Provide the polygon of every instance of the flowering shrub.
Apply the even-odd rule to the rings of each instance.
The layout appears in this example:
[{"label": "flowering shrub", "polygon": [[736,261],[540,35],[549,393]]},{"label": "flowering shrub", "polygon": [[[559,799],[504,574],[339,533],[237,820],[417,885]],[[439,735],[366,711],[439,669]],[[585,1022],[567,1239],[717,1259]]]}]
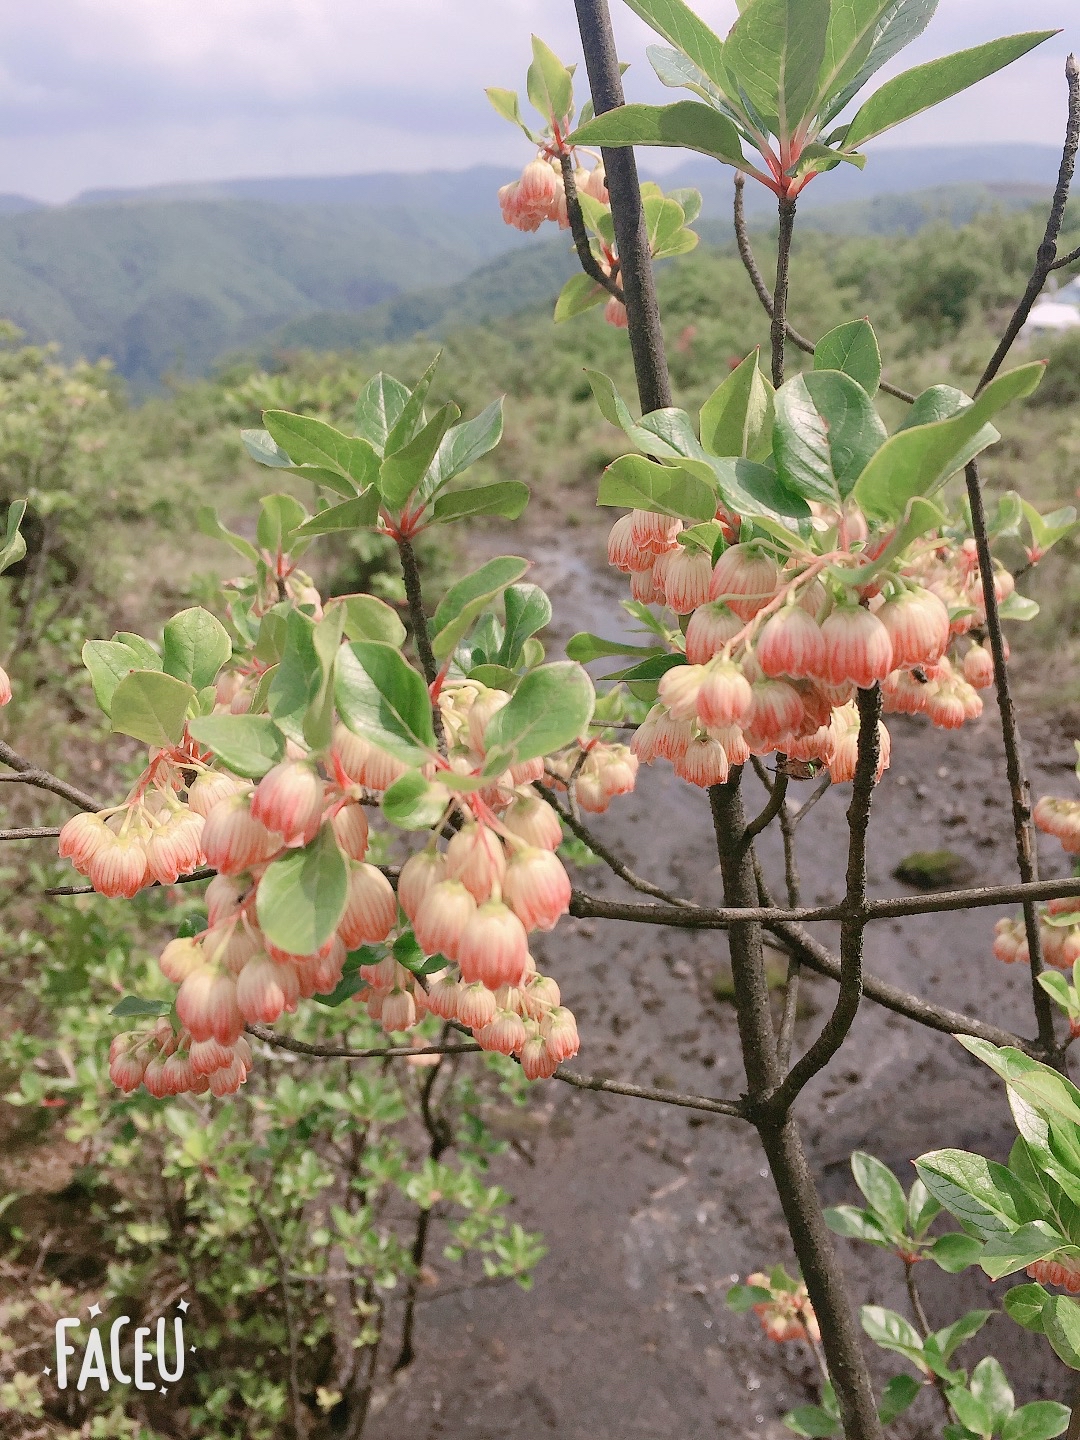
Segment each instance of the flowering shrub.
[{"label": "flowering shrub", "polygon": [[[310,1000],[339,1015],[349,1045],[302,1044],[304,1056],[411,1063],[479,1050],[516,1060],[515,1073],[741,1119],[757,1131],[784,1208],[802,1279],[756,1273],[737,1294],[775,1338],[811,1342],[829,1381],[793,1429],[871,1440],[916,1397],[919,1382],[900,1376],[876,1399],[827,1224],[899,1254],[907,1275],[924,1255],[953,1271],[976,1262],[995,1277],[1030,1265],[1039,1281],[1072,1286],[1079,1097],[1062,1077],[1053,1001],[1077,1016],[1076,989],[1042,965],[1066,963],[1077,881],[1040,883],[1002,624],[1034,615],[997,548],[1020,541],[1031,565],[1076,527],[1072,510],[1045,516],[1013,492],[988,516],[977,461],[1001,438],[994,422],[1038,387],[1042,363],[1003,368],[1010,346],[1053,266],[1080,126],[1080,72],[1069,62],[1071,121],[1059,188],[1028,290],[972,397],[944,383],[910,396],[886,378],[871,322],[855,318],[811,343],[786,318],[796,197],[816,173],[863,162],[862,143],[1027,53],[1048,31],[995,41],[896,76],[832,128],[863,85],[923,28],[934,6],[839,0],[749,0],[724,42],[679,0],[630,0],[670,47],[651,55],[660,78],[699,97],[662,107],[625,104],[604,0],[576,0],[594,103],[575,109],[573,73],[537,40],[526,88],[542,127],[530,130],[511,91],[489,92],[537,152],[498,199],[508,223],[532,231],[547,220],[570,230],[583,271],[561,293],[557,320],[606,301],[608,319],[629,330],[641,417],[601,372],[587,374],[600,411],[629,444],[599,478],[598,504],[620,510],[608,543],[646,644],[581,633],[550,663],[541,637],[553,610],[520,556],[497,556],[455,580],[431,609],[413,542],[432,527],[482,515],[517,521],[530,496],[518,479],[474,486],[460,479],[502,436],[501,402],[464,421],[456,405],[428,406],[433,365],[412,389],[382,373],[362,389],[351,426],[271,405],[243,443],[288,489],[264,497],[250,540],[203,509],[196,521],[245,560],[220,615],[192,606],[166,623],[160,644],[126,631],[84,649],[97,700],[113,730],[148,747],[146,763],[121,805],[106,808],[4,748],[5,764],[82,809],[60,831],[60,852],[107,898],[207,878],[206,909],[163,946],[156,980],[113,1010],[146,1022],[111,1039],[109,1075],[133,1107],[184,1094],[234,1096],[261,1058],[298,1048],[269,1027]],[[950,730],[979,715],[990,683],[998,692],[1021,884],[968,890],[921,907],[1023,903],[1023,933],[1002,925],[995,946],[1005,960],[1027,949],[1038,1034],[1032,1041],[871,980],[864,972],[864,934],[872,919],[920,911],[905,900],[868,900],[866,841],[874,792],[893,750],[883,713],[919,714]],[[865,992],[897,1012],[954,1035],[1005,1077],[1021,1101],[1023,1145],[988,1186],[977,1162],[925,1156],[912,1194],[866,1155],[854,1164],[869,1210],[825,1215],[802,1147],[795,1102],[844,1044]],[[737,1099],[679,1093],[566,1069],[582,1038],[554,977],[537,973],[529,940],[574,915],[727,932],[746,1089]],[[638,186],[631,145],[688,146],[734,168],[739,253],[771,320],[769,379],[752,351],[712,392],[695,420],[672,402],[650,262],[691,249],[698,197]],[[705,907],[636,875],[583,820],[634,788],[639,766],[660,760],[709,796],[725,904]],[[910,1289],[918,1329],[891,1311],[863,1309],[864,1328],[940,1391],[950,1440],[1060,1434],[1065,1408],[1052,1402],[1018,1408],[996,1361],[960,1371],[952,1357],[987,1311],[931,1332]],[[787,785],[824,771],[824,785],[851,783],[844,898],[837,906],[800,907]],[[409,621],[372,594],[325,595],[299,564],[308,546],[332,535],[375,537],[397,550]],[[335,1222],[343,1253],[365,1275],[364,1315],[391,1283],[378,1264],[392,1244],[362,1205]],[[1077,1302],[1039,1290],[1005,1304],[1078,1369]],[[747,175],[778,198],[777,276],[771,294],[756,266],[741,214]],[[557,852],[567,833],[648,902],[605,901],[575,891]],[[840,983],[826,1023],[792,1063],[800,967],[809,965]],[[437,1192],[476,1206],[475,1178],[422,1168],[399,1186],[427,1214]],[[753,841],[776,820],[785,838],[787,908],[774,905]],[[791,957],[780,1027],[771,1012],[762,944],[766,927]],[[400,1364],[406,1364],[427,1220],[389,1272],[410,1277]],[[282,1227],[296,1245],[326,1174],[314,1160]],[[452,1136],[431,1114],[432,1081],[418,1098],[433,1168]],[[334,1133],[337,1111],[327,1096],[280,1094],[281,1115],[315,1109]],[[205,1103],[184,1132],[195,1148],[234,1112]],[[536,1247],[522,1235],[500,1256],[501,1274],[526,1275]],[[1046,800],[1036,818],[1073,846],[1072,809]],[[769,794],[761,814],[746,818],[741,780],[751,763]],[[963,1236],[927,1236],[940,1205],[964,1218]],[[841,922],[838,956],[803,927],[821,919]],[[584,665],[620,657],[599,700]],[[882,391],[911,407],[890,430],[877,402]],[[788,341],[813,357],[802,374],[787,374]],[[299,1414],[299,1369],[292,1361],[291,1403]],[[370,1041],[372,1023],[405,1042]],[[384,1175],[381,1150],[365,1166]]]}]

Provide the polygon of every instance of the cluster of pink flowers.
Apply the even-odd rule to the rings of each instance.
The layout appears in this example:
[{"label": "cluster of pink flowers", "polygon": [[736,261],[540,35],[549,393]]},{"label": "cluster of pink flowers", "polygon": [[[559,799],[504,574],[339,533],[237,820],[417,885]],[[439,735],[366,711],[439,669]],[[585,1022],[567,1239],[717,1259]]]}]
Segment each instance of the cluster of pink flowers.
[{"label": "cluster of pink flowers", "polygon": [[[569,229],[566,195],[561,169],[556,162],[542,154],[527,165],[519,178],[501,187],[498,193],[499,203],[505,223],[525,232],[536,232],[545,221],[555,222],[562,229]],[[609,203],[604,168],[598,164],[593,170],[578,167],[573,174],[577,193],[590,196],[603,204]]]},{"label": "cluster of pink flowers", "polygon": [[[1063,898],[1050,901],[1039,910],[1039,931],[1043,958],[1047,964],[1056,969],[1071,971],[1080,957],[1080,924],[1069,924],[1063,919],[1049,923],[1053,917],[1069,917],[1080,911],[1080,900],[1073,898]],[[995,923],[993,955],[1004,963],[1030,964],[1030,955],[1024,919],[1003,917]]]},{"label": "cluster of pink flowers", "polygon": [[[526,166],[519,179],[502,186],[497,194],[504,222],[524,232],[534,232],[549,220],[565,230],[570,226],[564,182],[559,162],[544,151]],[[599,163],[591,170],[578,166],[574,172],[575,188],[578,194],[588,196],[605,205],[609,203],[604,166]],[[628,320],[625,304],[613,294],[606,303],[604,314],[607,322],[619,328],[627,328]],[[618,264],[615,251],[603,243],[598,261],[607,276],[617,274]]]},{"label": "cluster of pink flowers", "polygon": [[1030,1278],[1043,1285],[1051,1284],[1064,1288],[1069,1294],[1080,1294],[1080,1260],[1069,1258],[1063,1262],[1049,1261],[1038,1261],[1027,1267],[1026,1273]]},{"label": "cluster of pink flowers", "polygon": [[[954,728],[982,713],[980,690],[993,682],[992,658],[983,645],[973,642],[961,663],[946,654],[952,640],[970,631],[978,614],[973,600],[950,610],[951,585],[974,586],[968,551],[952,568],[942,559],[856,594],[829,588],[824,581],[826,558],[778,558],[771,542],[730,543],[714,565],[707,550],[679,544],[682,521],[637,509],[614,523],[608,542],[609,563],[630,577],[631,593],[640,603],[663,603],[684,618],[686,665],[673,667],[661,679],[657,702],[630,746],[640,760],[668,759],[683,778],[702,787],[725,781],[730,767],[777,750],[793,760],[824,765],[836,782],[853,778],[860,724],[854,702],[855,690],[880,683],[886,713],[925,713],[935,726]],[[889,763],[890,737],[881,724],[879,775]],[[866,530],[859,515],[845,516],[848,538]],[[726,536],[734,535],[735,517],[717,512]]]},{"label": "cluster of pink flowers", "polygon": [[125,1093],[130,1093],[142,1086],[156,1098],[188,1093],[200,1094],[208,1092],[219,1098],[237,1091],[246,1078],[252,1064],[252,1054],[246,1039],[238,1034],[234,1041],[226,1045],[213,1036],[198,1041],[187,1027],[177,1032],[168,1018],[162,1016],[149,1030],[125,1032],[114,1037],[109,1050],[109,1074],[114,1084]]},{"label": "cluster of pink flowers", "polygon": [[[290,743],[288,756],[255,784],[217,770],[189,739],[174,751],[156,752],[125,804],[113,811],[75,816],[61,832],[60,848],[104,895],[128,895],[153,880],[169,883],[203,863],[217,871],[207,890],[207,927],[200,935],[170,941],[159,958],[160,971],[176,986],[175,1024],[160,1019],[151,1030],[118,1036],[110,1056],[111,1077],[127,1092],[143,1084],[151,1093],[230,1092],[244,1082],[252,1061],[244,1026],[273,1023],[302,999],[331,992],[341,983],[350,951],[391,942],[410,928],[424,955],[444,957],[448,964],[425,981],[390,953],[360,968],[360,1001],[389,1034],[408,1031],[431,1013],[469,1028],[483,1049],[517,1056],[528,1079],[546,1078],[579,1048],[577,1025],[553,978],[538,973],[527,937],[553,929],[570,904],[571,882],[557,855],[563,832],[556,814],[531,786],[545,774],[542,759],[515,765],[481,789],[454,799],[446,788],[447,814],[458,827],[441,849],[436,836],[402,865],[396,891],[384,872],[366,861],[370,833],[364,807],[404,773],[403,763],[339,723],[324,767]],[[289,953],[273,943],[260,924],[260,883],[271,863],[312,840],[328,831],[348,866],[348,901],[332,936],[314,954]],[[444,688],[439,698],[450,771],[477,775],[485,761],[485,730],[510,694],[469,682]],[[573,783],[581,804],[596,811],[633,787],[638,762],[626,747],[594,740],[554,759],[553,785]]]},{"label": "cluster of pink flowers", "polygon": [[757,1303],[752,1306],[767,1336],[776,1342],[795,1341],[820,1341],[820,1328],[805,1285],[801,1284],[790,1290],[774,1285],[765,1273],[757,1272],[747,1278],[747,1286],[770,1291],[771,1300]]},{"label": "cluster of pink flowers", "polygon": [[1033,811],[1033,821],[1039,829],[1057,838],[1067,854],[1080,855],[1080,801],[1044,796],[1037,801]]}]

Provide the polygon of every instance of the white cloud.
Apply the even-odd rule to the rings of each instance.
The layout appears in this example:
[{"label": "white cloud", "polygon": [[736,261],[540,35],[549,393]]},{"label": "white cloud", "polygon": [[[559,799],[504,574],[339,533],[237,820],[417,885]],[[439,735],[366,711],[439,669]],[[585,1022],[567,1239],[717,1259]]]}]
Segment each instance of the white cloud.
[{"label": "white cloud", "polygon": [[[464,166],[479,160],[511,160],[519,152],[511,131],[489,110],[481,91],[488,83],[521,87],[528,58],[528,34],[535,29],[566,59],[576,58],[578,46],[571,0],[355,0],[349,7],[336,0],[37,0],[0,8],[0,187],[59,200],[82,188],[246,174],[315,173]],[[1058,38],[1015,68],[889,137],[894,144],[1059,139],[1066,39]],[[1064,25],[1075,17],[1076,0],[941,0],[938,17],[902,63],[913,63],[1013,30]],[[654,100],[660,93],[644,58],[648,27],[613,0],[620,47],[634,65],[626,81],[629,94]],[[723,34],[737,14],[735,0],[697,0],[700,13]]]}]

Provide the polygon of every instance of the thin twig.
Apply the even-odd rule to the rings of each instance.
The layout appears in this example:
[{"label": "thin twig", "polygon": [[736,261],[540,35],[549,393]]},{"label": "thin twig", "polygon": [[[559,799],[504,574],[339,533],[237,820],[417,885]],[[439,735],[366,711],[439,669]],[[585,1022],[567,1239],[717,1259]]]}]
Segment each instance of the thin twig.
[{"label": "thin twig", "polygon": [[976,390],[976,396],[996,375],[1016,340],[1044,286],[1057,258],[1057,243],[1063,223],[1080,140],[1080,72],[1075,57],[1071,54],[1066,58],[1065,73],[1068,89],[1068,111],[1065,138],[1057,182],[1043,239],[1037,253],[1036,262],[1024,294],[1016,308],[991,359],[987,364]]},{"label": "thin twig", "polygon": [[24,827],[0,830],[0,840],[33,840],[59,837],[60,827]]},{"label": "thin twig", "polygon": [[861,907],[849,909],[845,901],[818,907],[706,907],[683,901],[681,906],[609,901],[575,889],[569,912],[577,918],[604,918],[681,928],[724,929],[734,923],[750,921],[769,925],[854,920],[872,921],[992,907],[1031,900],[1040,901],[1062,898],[1080,898],[1080,877],[1073,876],[1052,880],[995,885],[919,896],[900,896],[879,900],[867,900]]},{"label": "thin twig", "polygon": [[580,265],[585,274],[622,303],[624,299],[622,288],[614,278],[602,269],[593,253],[578,196],[572,159],[569,153],[565,151],[559,156],[571,233]]},{"label": "thin twig", "polygon": [[580,840],[617,876],[638,892],[654,896],[676,907],[691,907],[693,902],[675,896],[635,874],[587,827],[565,807],[561,805],[555,792],[538,780],[533,786],[556,813],[569,830]]},{"label": "thin twig", "polygon": [[781,812],[785,805],[788,783],[788,776],[782,772],[778,774],[775,781],[770,781],[767,771],[758,756],[753,756],[752,763],[756,774],[766,788],[769,796],[767,803],[760,813],[747,824],[743,843],[750,844],[756,836],[764,831]]},{"label": "thin twig", "polygon": [[797,827],[806,815],[830,790],[833,782],[830,776],[827,772],[807,801],[802,804],[795,812],[792,818],[792,826]]},{"label": "thin twig", "polygon": [[[788,1110],[806,1084],[828,1064],[848,1035],[856,1017],[863,992],[863,938],[865,923],[858,914],[844,921],[841,928],[839,992],[835,1006],[817,1038],[788,1073],[775,1097],[777,1110]],[[881,712],[881,690],[876,683],[871,689],[860,689],[857,696],[860,724],[853,792],[847,815],[849,834],[845,903],[852,912],[864,909],[866,892],[866,839],[880,753],[879,719]]]},{"label": "thin twig", "polygon": [[[633,147],[602,148],[628,322],[628,333],[642,415],[671,405],[672,397],[649,243]],[[625,103],[619,62],[607,0],[574,0],[595,115],[601,115]]]},{"label": "thin twig", "polygon": [[[863,992],[866,998],[927,1028],[949,1035],[970,1035],[987,1040],[998,1046],[1013,1046],[1037,1058],[1043,1054],[1038,1044],[976,1017],[934,1004],[863,971]],[[800,953],[806,966],[835,981],[841,978],[840,958],[798,925],[775,924],[767,926],[776,937]]]},{"label": "thin twig", "polygon": [[[649,1087],[571,1071],[560,1065],[552,1077],[579,1089],[645,1099],[678,1107],[741,1118],[743,1113],[739,1102]],[[480,1045],[471,1044],[437,1047],[426,1047],[407,1050],[382,1047],[355,1050],[339,1047],[314,1045],[277,1034],[268,1028],[260,1025],[247,1025],[248,1032],[274,1047],[315,1058],[369,1059],[374,1058],[405,1058],[427,1054],[454,1054],[480,1051]]]},{"label": "thin twig", "polygon": [[[921,1300],[915,1277],[914,1261],[905,1257],[903,1261],[905,1272],[905,1279],[909,1300],[916,1323],[924,1339],[930,1336],[931,1328]],[[953,1411],[947,1399],[945,1383],[941,1376],[934,1374],[932,1380],[944,1408],[946,1424],[954,1419]]]},{"label": "thin twig", "polygon": [[[744,200],[745,175],[737,173],[735,179],[734,224],[738,253],[757,294],[770,319],[773,315],[773,300],[753,254],[746,223]],[[815,343],[793,328],[789,321],[785,321],[786,336],[797,348],[808,354],[814,354],[816,348]],[[909,404],[914,402],[915,395],[881,378],[878,386],[885,392]]]},{"label": "thin twig", "polygon": [[14,776],[0,777],[10,783],[20,782],[55,794],[69,801],[80,809],[97,812],[106,807],[77,787],[72,785],[38,766],[32,761],[20,755],[5,742],[0,741],[0,762],[18,773]]}]

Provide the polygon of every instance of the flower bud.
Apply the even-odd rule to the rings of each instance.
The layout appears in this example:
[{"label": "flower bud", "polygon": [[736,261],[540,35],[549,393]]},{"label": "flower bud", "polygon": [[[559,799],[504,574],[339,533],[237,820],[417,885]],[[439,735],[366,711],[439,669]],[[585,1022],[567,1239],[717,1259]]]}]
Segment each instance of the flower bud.
[{"label": "flower bud", "polygon": [[94,855],[101,846],[110,842],[111,832],[100,815],[92,812],[80,812],[67,821],[61,830],[58,843],[59,858],[69,858],[77,870],[84,875],[88,875],[91,861]]},{"label": "flower bud", "polygon": [[152,879],[163,885],[174,884],[180,876],[197,869],[202,862],[201,836],[204,818],[186,809],[175,814],[152,832],[145,845],[148,873]]},{"label": "flower bud", "polygon": [[700,549],[677,545],[674,549],[659,557],[654,568],[654,584],[663,589],[666,604],[679,615],[688,615],[708,601],[712,572],[711,555]]},{"label": "flower bud", "polygon": [[515,913],[502,901],[489,900],[477,908],[461,932],[456,957],[465,983],[480,981],[493,991],[503,984],[517,984],[522,978],[528,952],[526,931]]},{"label": "flower bud", "polygon": [[251,815],[269,830],[281,835],[288,846],[306,843],[314,838],[321,820],[325,786],[313,764],[298,760],[286,760],[274,766],[258,783],[251,802]]},{"label": "flower bud", "polygon": [[146,852],[140,838],[131,831],[116,835],[105,825],[105,837],[92,853],[87,876],[97,893],[113,898],[120,897],[131,899],[149,880]]},{"label": "flower bud", "polygon": [[405,1031],[415,1024],[417,1019],[416,1005],[412,992],[402,988],[394,988],[383,999],[380,1019],[384,1030],[388,1033]]},{"label": "flower bud", "polygon": [[666,708],[671,718],[677,721],[694,720],[696,713],[699,692],[708,672],[704,665],[677,665],[665,672],[658,684],[658,699]]},{"label": "flower bud", "polygon": [[424,898],[431,888],[447,877],[447,867],[445,855],[434,849],[424,849],[411,856],[403,865],[398,878],[398,901],[409,920],[414,920]]},{"label": "flower bud", "polygon": [[950,637],[950,622],[947,608],[938,596],[927,590],[919,588],[906,590],[884,604],[876,615],[888,632],[892,648],[892,667],[933,664],[946,652]]},{"label": "flower bud", "polygon": [[963,665],[964,680],[977,690],[987,689],[994,684],[994,661],[990,651],[985,645],[973,644],[964,656]]},{"label": "flower bud", "polygon": [[339,848],[343,854],[356,861],[362,861],[367,851],[369,828],[363,805],[355,801],[348,801],[335,810],[331,817],[331,826]]},{"label": "flower bud", "polygon": [[202,946],[196,938],[177,937],[166,945],[158,961],[159,967],[166,979],[175,984],[181,984],[190,973],[205,963]]},{"label": "flower bud", "polygon": [[551,850],[557,849],[563,839],[561,823],[555,811],[541,797],[534,795],[517,795],[500,819],[505,830],[519,837],[529,845]]},{"label": "flower bud", "polygon": [[506,870],[506,857],[498,835],[486,825],[469,823],[451,837],[446,852],[447,876],[463,883],[478,904],[488,899],[494,890],[501,882]]},{"label": "flower bud", "polygon": [[441,954],[450,960],[457,960],[460,941],[467,925],[476,910],[476,903],[471,894],[461,882],[447,879],[432,886],[422,900],[413,921],[414,932],[418,942],[427,955]]},{"label": "flower bud", "polygon": [[726,645],[744,628],[744,622],[723,602],[716,601],[701,605],[692,614],[685,633],[686,656],[690,665],[705,665],[723,650]]},{"label": "flower bud", "polygon": [[684,755],[674,762],[675,773],[690,783],[706,789],[715,784],[723,784],[727,781],[729,772],[729,760],[723,746],[715,739],[697,736],[690,743]]},{"label": "flower bud", "polygon": [[372,790],[381,791],[386,789],[408,769],[406,765],[341,724],[334,729],[332,755],[344,774],[354,783],[363,785]]},{"label": "flower bud", "polygon": [[220,771],[209,770],[200,773],[188,788],[187,803],[190,810],[205,819],[218,801],[230,795],[244,792],[251,788],[249,783]]},{"label": "flower bud", "polygon": [[525,1078],[531,1081],[550,1078],[554,1075],[559,1062],[554,1058],[543,1035],[537,1033],[528,1036],[521,1048],[520,1054],[521,1068]]},{"label": "flower bud", "polygon": [[740,543],[730,547],[721,554],[713,570],[709,596],[711,600],[724,600],[735,614],[746,622],[752,619],[774,596],[779,585],[779,573],[775,562],[771,556],[749,544]]},{"label": "flower bud", "polygon": [[294,1011],[300,997],[296,973],[293,967],[276,963],[268,955],[258,955],[247,961],[236,978],[236,997],[240,1012],[246,1022],[274,1023],[284,1011]]},{"label": "flower bud", "polygon": [[397,920],[397,901],[389,880],[375,867],[365,863],[354,864],[350,869],[347,904],[336,931],[349,951],[363,944],[380,942],[387,937]]},{"label": "flower bud", "polygon": [[758,662],[767,677],[813,678],[822,674],[825,657],[825,644],[820,627],[815,619],[796,603],[786,607],[769,618],[759,635],[756,646]]},{"label": "flower bud", "polygon": [[715,660],[710,664],[698,691],[696,713],[701,724],[707,728],[716,728],[734,725],[742,726],[751,714],[754,698],[751,686],[739,667],[731,661]]},{"label": "flower bud", "polygon": [[552,930],[561,916],[568,912],[572,890],[570,880],[559,858],[552,851],[535,847],[527,847],[516,852],[507,867],[502,887],[503,896],[527,930]]},{"label": "flower bud", "polygon": [[565,1007],[559,1006],[549,1011],[540,1022],[541,1032],[547,1042],[548,1052],[555,1061],[559,1063],[576,1055],[579,1048],[579,1038],[576,1020],[572,1011]]},{"label": "flower bud", "polygon": [[884,679],[894,667],[892,645],[888,630],[874,614],[859,606],[844,605],[837,608],[829,615],[821,627],[825,646],[824,678],[834,686],[849,682],[860,688],[869,688],[876,681]]},{"label": "flower bud", "polygon": [[196,1041],[215,1038],[223,1045],[232,1045],[243,1032],[244,1020],[237,1002],[237,989],[235,980],[223,967],[204,965],[187,976],[181,985],[176,998],[177,1015]]},{"label": "flower bud", "polygon": [[497,1011],[493,1018],[485,1025],[475,1032],[475,1038],[484,1050],[509,1056],[519,1050],[526,1041],[526,1030],[521,1017],[512,1010],[504,1009]]},{"label": "flower bud", "polygon": [[270,831],[252,815],[250,793],[236,793],[218,801],[205,819],[201,839],[202,850],[208,865],[225,875],[236,875],[272,858],[281,848],[281,838]]},{"label": "flower bud", "polygon": [[460,985],[457,1001],[457,1015],[462,1024],[475,1031],[482,1028],[494,1018],[497,1007],[494,993],[480,982]]}]

